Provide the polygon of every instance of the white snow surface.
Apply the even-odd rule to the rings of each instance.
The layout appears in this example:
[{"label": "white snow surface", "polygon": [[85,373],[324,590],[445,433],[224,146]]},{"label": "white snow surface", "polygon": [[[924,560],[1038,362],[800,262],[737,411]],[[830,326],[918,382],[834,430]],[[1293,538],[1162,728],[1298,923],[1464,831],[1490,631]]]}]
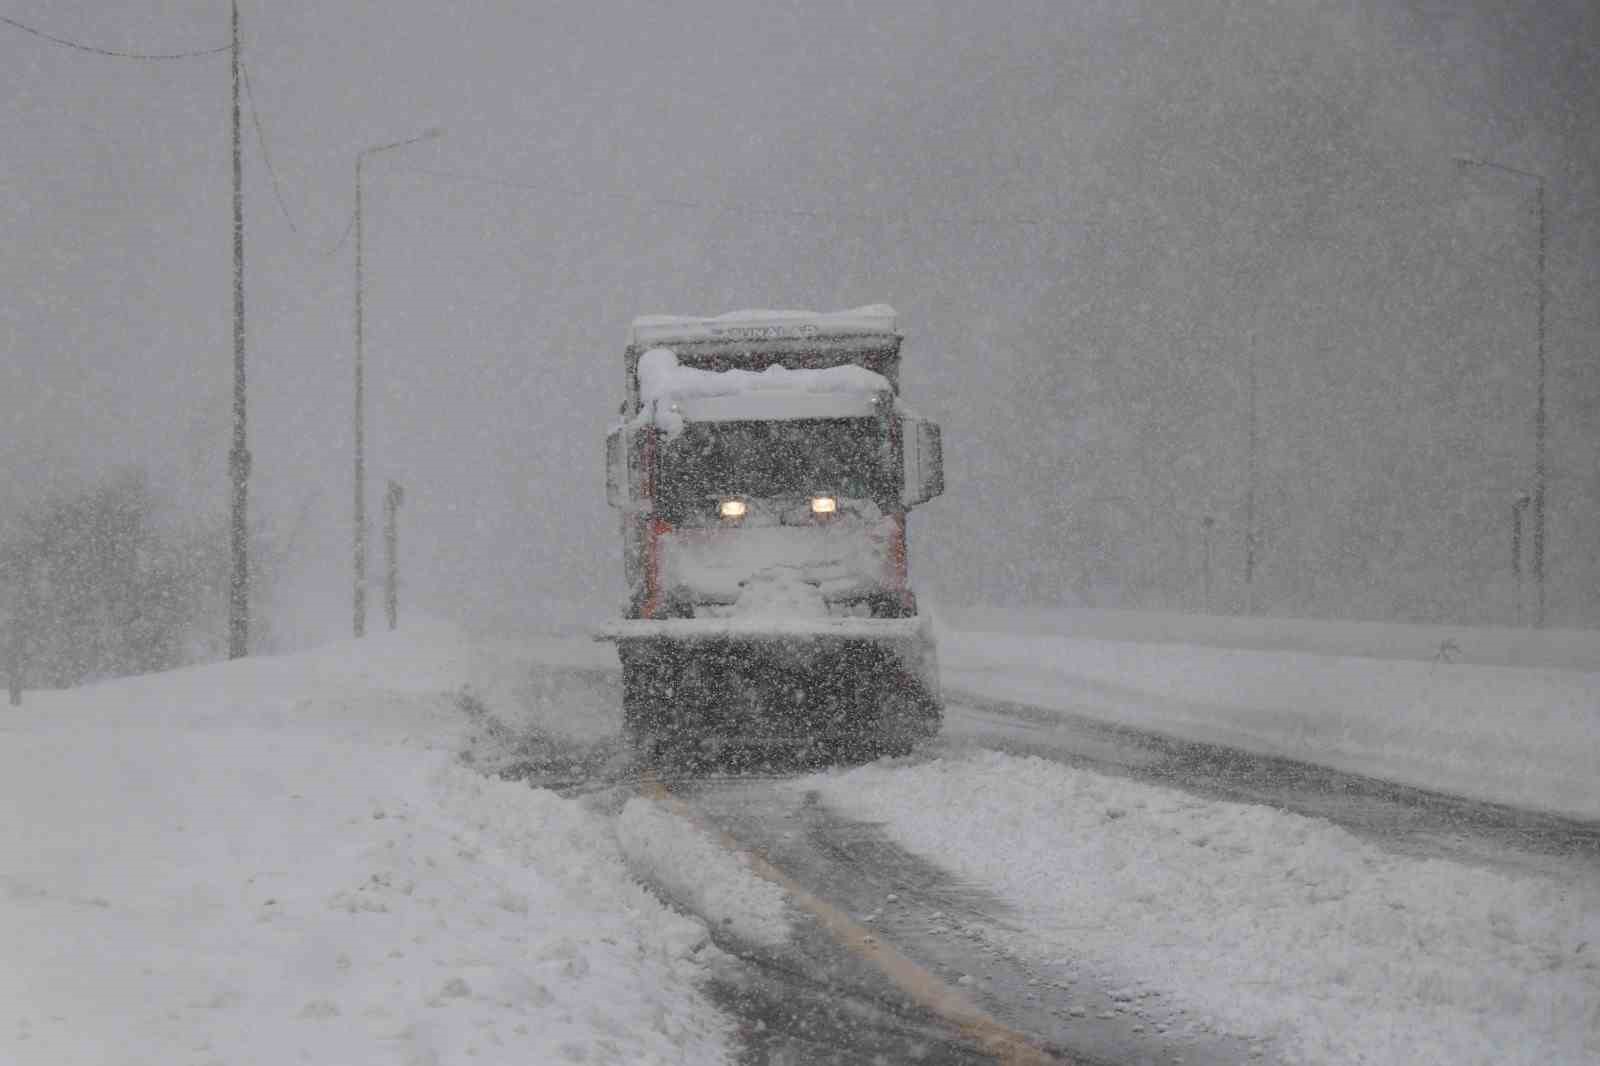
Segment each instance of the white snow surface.
[{"label": "white snow surface", "polygon": [[618,819],[617,835],[631,868],[645,881],[745,942],[762,947],[775,947],[786,943],[792,934],[786,892],[752,871],[746,856],[730,849],[704,829],[648,798],[630,798]]},{"label": "white snow surface", "polygon": [[608,819],[547,792],[480,776],[454,760],[466,722],[453,693],[483,667],[452,628],[425,625],[308,655],[238,662],[60,692],[33,693],[0,718],[0,773],[7,799],[0,813],[0,1062],[19,1066],[115,1063],[246,1063],[724,1062],[731,1042],[724,1020],[693,988],[709,948],[704,926],[665,907],[630,878]]},{"label": "white snow surface", "polygon": [[[650,804],[628,804],[621,815],[469,771],[458,760],[485,728],[458,707],[468,689],[512,736],[537,736],[544,752],[604,751],[619,727],[614,648],[556,629],[535,640],[466,638],[451,626],[428,623],[299,656],[254,659],[58,692],[26,692],[22,708],[0,708],[0,938],[0,1063],[203,1063],[726,1062],[732,1054],[729,1024],[695,989],[716,953],[705,924],[734,925],[752,943],[788,935],[780,899],[704,835]],[[1006,923],[972,923],[976,941],[1101,988],[1160,1030],[1214,1029],[1251,1039],[1295,1063],[1600,1063],[1600,887],[1583,864],[1426,860],[1388,850],[1323,821],[955,744],[923,763],[891,762],[796,781],[848,816],[878,822],[892,838],[1015,909]],[[1592,780],[1600,758],[1600,636],[1388,627],[991,611],[950,614],[939,628],[944,681],[953,705],[972,694],[1301,758],[1419,785],[1593,819],[1600,816]],[[705,918],[694,920],[664,906],[629,875],[629,864]]]},{"label": "white snow surface", "polygon": [[[777,418],[817,417],[816,396],[834,394],[862,401],[830,412],[835,417],[868,413],[872,396],[891,390],[886,378],[861,366],[849,365],[810,369],[793,369],[776,365],[757,371],[737,369],[714,371],[680,365],[675,352],[662,346],[643,352],[638,365],[642,412],[670,436],[682,431],[685,416],[671,402],[716,398],[760,397],[766,401],[779,400],[779,405],[759,400],[748,417]],[[727,404],[712,412],[718,421],[737,416]],[[794,401],[786,408],[780,403],[785,397]]]},{"label": "white snow surface", "polygon": [[1065,960],[1161,1029],[1213,1031],[1270,1043],[1289,1063],[1536,1066],[1600,1062],[1600,887],[1392,855],[1326,822],[1259,806],[1219,802],[1041,760],[986,752],[914,766],[877,765],[811,778],[790,787],[818,790],[827,804],[853,818],[879,823],[896,839],[965,881],[987,888],[1018,909],[1023,933],[990,926],[979,934],[1007,951],[1042,963]]},{"label": "white snow surface", "polygon": [[[1600,634],[1280,621],[1271,619],[1214,619],[1209,638],[1229,646],[1169,642],[1180,631],[1191,641],[1208,631],[1206,618],[1114,612],[975,612],[953,614],[938,636],[944,682],[953,701],[966,692],[1304,761],[1462,796],[1589,819],[1600,819]],[[1540,667],[1494,665],[1513,662],[1551,663]]]}]

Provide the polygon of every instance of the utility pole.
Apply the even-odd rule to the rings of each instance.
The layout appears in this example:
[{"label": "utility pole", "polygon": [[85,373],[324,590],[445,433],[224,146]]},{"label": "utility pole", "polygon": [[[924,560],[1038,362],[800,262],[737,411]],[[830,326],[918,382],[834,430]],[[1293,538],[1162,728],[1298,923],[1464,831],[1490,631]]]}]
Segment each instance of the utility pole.
[{"label": "utility pole", "polygon": [[397,512],[403,501],[403,487],[391,479],[388,483],[385,503],[386,578],[385,597],[388,628],[392,631],[397,628],[398,614],[398,533]]},{"label": "utility pole", "polygon": [[362,204],[362,170],[367,151],[357,154],[356,165],[354,221],[355,237],[355,305],[354,422],[354,464],[353,509],[354,515],[353,566],[354,576],[353,599],[353,636],[360,639],[365,633],[366,611],[366,527],[365,504],[364,407],[364,326],[363,303],[364,296],[363,259],[364,254]]},{"label": "utility pole", "polygon": [[1502,164],[1457,156],[1454,161],[1461,167],[1472,166],[1495,170],[1532,180],[1536,186],[1535,207],[1537,231],[1536,290],[1537,309],[1536,326],[1536,392],[1534,416],[1534,484],[1532,496],[1533,523],[1531,568],[1536,586],[1534,627],[1543,628],[1546,621],[1546,563],[1547,413],[1547,382],[1546,321],[1547,299],[1546,263],[1547,258],[1546,183],[1542,175]]},{"label": "utility pole", "polygon": [[229,657],[236,660],[249,654],[249,575],[247,507],[249,474],[251,461],[247,446],[244,293],[244,242],[242,156],[240,122],[240,60],[238,3],[232,0],[232,101],[231,120],[233,183],[234,310],[234,373],[232,446],[228,457],[232,485],[231,536],[232,565],[229,601]]},{"label": "utility pole", "polygon": [[1546,320],[1547,293],[1546,274],[1547,234],[1544,178],[1538,177],[1537,183],[1538,258],[1537,263],[1538,312],[1537,325],[1537,390],[1535,420],[1535,461],[1533,563],[1537,586],[1535,626],[1542,629],[1546,623],[1546,536],[1547,528],[1546,505],[1547,471],[1547,377]]},{"label": "utility pole", "polygon": [[1257,489],[1259,477],[1258,437],[1259,433],[1257,392],[1258,388],[1257,346],[1256,333],[1252,330],[1249,341],[1247,436],[1247,478],[1246,515],[1244,545],[1244,577],[1247,615],[1255,614],[1255,598],[1254,581],[1257,547],[1256,511],[1257,507]]}]

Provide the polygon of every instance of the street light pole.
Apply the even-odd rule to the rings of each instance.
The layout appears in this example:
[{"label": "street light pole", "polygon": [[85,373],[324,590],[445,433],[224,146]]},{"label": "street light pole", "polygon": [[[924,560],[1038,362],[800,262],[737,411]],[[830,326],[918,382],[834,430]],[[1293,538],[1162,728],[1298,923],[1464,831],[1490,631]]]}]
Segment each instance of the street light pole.
[{"label": "street light pole", "polygon": [[1257,528],[1257,495],[1260,472],[1259,461],[1259,430],[1257,333],[1252,329],[1249,339],[1248,366],[1247,451],[1247,485],[1244,539],[1244,559],[1245,613],[1252,616],[1256,611],[1255,577],[1258,545]]},{"label": "street light pole", "polygon": [[230,530],[232,566],[229,589],[229,659],[238,659],[248,655],[249,610],[249,583],[247,506],[250,457],[247,447],[246,418],[246,364],[245,355],[242,157],[240,129],[240,64],[238,4],[236,0],[232,5],[232,98],[231,121],[233,182],[234,320],[234,375],[232,443],[229,454],[230,479],[232,486]]},{"label": "street light pole", "polygon": [[1534,181],[1536,186],[1537,252],[1536,280],[1537,294],[1537,366],[1534,423],[1534,486],[1532,496],[1533,519],[1532,570],[1536,585],[1535,627],[1544,628],[1546,618],[1546,565],[1547,405],[1546,307],[1547,303],[1546,264],[1547,238],[1545,179],[1542,175],[1501,164],[1457,156],[1455,162],[1462,167],[1473,166],[1500,171]]},{"label": "street light pole", "polygon": [[355,281],[354,322],[355,342],[354,386],[354,533],[353,553],[354,575],[353,604],[353,635],[359,639],[365,634],[367,557],[365,504],[364,349],[364,248],[363,225],[363,170],[366,159],[380,153],[442,136],[443,130],[433,128],[409,139],[370,147],[359,152],[356,159],[354,223],[355,237]]}]

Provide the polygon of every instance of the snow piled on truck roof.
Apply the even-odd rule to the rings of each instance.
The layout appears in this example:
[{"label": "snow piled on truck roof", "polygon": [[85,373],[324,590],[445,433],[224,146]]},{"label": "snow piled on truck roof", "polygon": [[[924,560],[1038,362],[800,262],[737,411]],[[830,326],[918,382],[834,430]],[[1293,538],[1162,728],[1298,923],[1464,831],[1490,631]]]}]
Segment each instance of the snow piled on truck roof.
[{"label": "snow piled on truck roof", "polygon": [[[733,420],[738,418],[789,419],[824,417],[857,417],[871,414],[873,398],[892,389],[886,377],[854,364],[814,369],[793,369],[775,365],[758,372],[738,369],[713,371],[679,365],[675,351],[659,346],[642,354],[638,366],[641,403],[646,416],[671,436],[681,431],[686,418],[711,421]],[[674,402],[658,404],[664,398]]]},{"label": "snow piled on truck roof", "polygon": [[712,317],[673,315],[647,315],[636,317],[631,325],[629,343],[635,345],[658,345],[673,341],[712,340],[753,340],[855,335],[876,333],[891,334],[895,333],[896,313],[888,304],[873,304],[847,310],[824,312],[805,310],[739,310]]}]

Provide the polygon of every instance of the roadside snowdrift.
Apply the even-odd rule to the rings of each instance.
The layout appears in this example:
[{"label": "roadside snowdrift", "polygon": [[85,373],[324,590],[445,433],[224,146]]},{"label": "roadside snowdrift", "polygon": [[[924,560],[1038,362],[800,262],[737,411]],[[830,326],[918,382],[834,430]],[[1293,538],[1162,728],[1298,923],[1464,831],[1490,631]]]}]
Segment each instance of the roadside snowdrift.
[{"label": "roadside snowdrift", "polygon": [[752,872],[747,857],[721,843],[704,830],[649,799],[636,797],[629,800],[617,820],[617,836],[631,868],[645,882],[659,887],[667,896],[749,944],[772,948],[784,944],[791,936],[788,898],[782,889]]},{"label": "roadside snowdrift", "polygon": [[0,814],[0,940],[6,944],[0,994],[10,1013],[0,1029],[0,1060],[17,1066],[180,1061],[233,1063],[720,1062],[729,1054],[724,1021],[693,989],[708,942],[703,926],[662,906],[628,876],[608,820],[545,792],[481,777],[453,761],[465,724],[453,694],[466,680],[482,680],[484,665],[448,627],[423,626],[302,656],[252,660],[29,697],[0,719],[0,776],[8,798]]}]

